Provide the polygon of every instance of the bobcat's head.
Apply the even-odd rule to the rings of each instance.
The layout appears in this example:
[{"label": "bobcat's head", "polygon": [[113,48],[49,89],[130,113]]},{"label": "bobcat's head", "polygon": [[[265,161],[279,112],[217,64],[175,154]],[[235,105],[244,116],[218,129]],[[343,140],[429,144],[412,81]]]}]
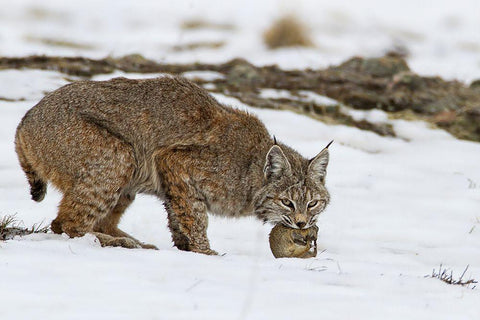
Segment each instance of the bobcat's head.
[{"label": "bobcat's head", "polygon": [[287,147],[282,148],[275,143],[267,154],[264,168],[265,184],[257,195],[255,203],[255,214],[265,222],[280,223],[288,227],[298,229],[306,229],[316,224],[319,214],[323,212],[329,202],[330,197],[325,185],[326,170],[329,158],[328,149],[329,145],[316,156],[310,160],[305,159]]}]

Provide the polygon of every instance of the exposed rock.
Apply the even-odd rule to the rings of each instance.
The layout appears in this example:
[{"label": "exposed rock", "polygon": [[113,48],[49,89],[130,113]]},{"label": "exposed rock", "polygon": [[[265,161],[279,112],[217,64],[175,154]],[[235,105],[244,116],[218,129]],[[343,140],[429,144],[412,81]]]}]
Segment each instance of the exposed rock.
[{"label": "exposed rock", "polygon": [[475,89],[480,89],[480,79],[478,79],[473,81],[472,81],[470,85],[470,88]]},{"label": "exposed rock", "polygon": [[355,57],[348,60],[337,67],[333,68],[342,71],[361,73],[366,75],[370,75],[376,77],[390,77],[402,71],[408,71],[410,70],[407,64],[403,58],[396,56],[386,56],[378,58],[367,58]]},{"label": "exposed rock", "polygon": [[231,61],[227,64],[229,68],[226,76],[228,84],[237,87],[250,86],[254,86],[260,84],[260,75],[257,71],[256,67],[251,64],[243,59],[236,59]]}]

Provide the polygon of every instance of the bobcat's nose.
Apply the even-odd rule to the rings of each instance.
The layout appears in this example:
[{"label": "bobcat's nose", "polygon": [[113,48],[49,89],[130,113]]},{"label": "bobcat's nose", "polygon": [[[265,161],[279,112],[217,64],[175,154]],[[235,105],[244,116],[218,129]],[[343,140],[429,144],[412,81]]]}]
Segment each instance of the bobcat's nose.
[{"label": "bobcat's nose", "polygon": [[295,224],[301,229],[306,225],[306,223],[302,221],[300,221]]}]

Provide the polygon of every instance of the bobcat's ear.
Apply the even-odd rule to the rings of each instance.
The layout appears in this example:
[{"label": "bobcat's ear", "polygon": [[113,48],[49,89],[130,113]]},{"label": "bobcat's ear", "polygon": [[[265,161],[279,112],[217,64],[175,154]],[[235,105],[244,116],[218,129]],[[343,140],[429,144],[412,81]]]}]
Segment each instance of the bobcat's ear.
[{"label": "bobcat's ear", "polygon": [[264,169],[264,173],[267,180],[277,179],[284,175],[287,175],[291,173],[291,166],[283,151],[279,146],[275,144],[271,148],[267,154]]},{"label": "bobcat's ear", "polygon": [[307,172],[307,176],[313,181],[319,181],[323,184],[325,182],[326,170],[329,160],[329,155],[328,148],[333,141],[332,141],[316,156],[310,160]]}]

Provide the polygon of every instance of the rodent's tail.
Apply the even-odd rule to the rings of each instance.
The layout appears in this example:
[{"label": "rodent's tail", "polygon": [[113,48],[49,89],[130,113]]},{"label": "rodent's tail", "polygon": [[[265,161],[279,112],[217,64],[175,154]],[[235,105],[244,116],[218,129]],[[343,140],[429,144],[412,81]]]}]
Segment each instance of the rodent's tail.
[{"label": "rodent's tail", "polygon": [[18,158],[21,166],[26,175],[31,188],[30,191],[32,200],[39,202],[43,200],[47,191],[47,183],[40,177],[26,157],[24,149],[25,145],[21,137],[20,127],[17,131],[15,139],[15,147]]}]

